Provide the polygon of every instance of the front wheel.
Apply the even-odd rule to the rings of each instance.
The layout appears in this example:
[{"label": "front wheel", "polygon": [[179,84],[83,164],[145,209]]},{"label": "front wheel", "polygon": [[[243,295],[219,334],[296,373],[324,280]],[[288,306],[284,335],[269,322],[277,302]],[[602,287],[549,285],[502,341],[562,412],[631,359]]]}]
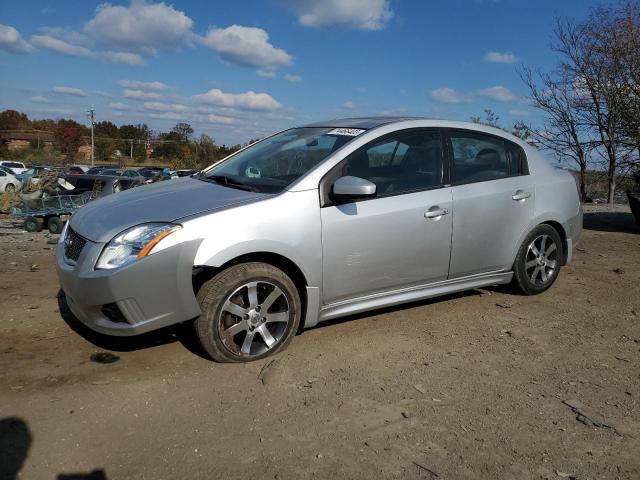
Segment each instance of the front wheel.
[{"label": "front wheel", "polygon": [[202,313],[195,323],[195,331],[199,342],[212,359],[221,362],[246,362],[260,359],[273,354],[285,348],[297,331],[301,316],[301,303],[298,291],[292,280],[283,272],[274,266],[263,263],[251,262],[233,266],[221,272],[204,284],[199,291],[197,297]]},{"label": "front wheel", "polygon": [[9,183],[5,187],[5,192],[7,193],[11,193],[15,192],[15,187],[14,185]]},{"label": "front wheel", "polygon": [[513,268],[514,274],[513,283],[521,292],[527,295],[533,295],[541,293],[548,289],[555,281],[559,273],[563,257],[563,247],[561,239],[557,231],[549,225],[543,224],[535,228],[526,238],[519,250]]}]

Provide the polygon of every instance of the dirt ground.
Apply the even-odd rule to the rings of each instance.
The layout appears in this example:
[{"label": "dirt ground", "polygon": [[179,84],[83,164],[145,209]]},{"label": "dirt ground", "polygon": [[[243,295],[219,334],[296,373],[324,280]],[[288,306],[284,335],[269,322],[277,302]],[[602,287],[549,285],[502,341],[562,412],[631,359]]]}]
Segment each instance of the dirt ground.
[{"label": "dirt ground", "polygon": [[[88,333],[72,319],[59,295],[53,263],[53,246],[47,233],[29,234],[13,227],[6,218],[0,225],[0,478],[48,479],[215,478],[304,479],[308,478],[497,479],[639,479],[640,471],[640,232],[627,208],[591,207],[585,217],[585,233],[572,261],[549,292],[533,297],[518,296],[503,288],[484,289],[345,319],[303,332],[276,360],[242,365],[220,365],[201,357],[186,328],[174,328],[137,338],[111,339]],[[114,363],[98,363],[90,358],[101,351],[116,355]]]}]

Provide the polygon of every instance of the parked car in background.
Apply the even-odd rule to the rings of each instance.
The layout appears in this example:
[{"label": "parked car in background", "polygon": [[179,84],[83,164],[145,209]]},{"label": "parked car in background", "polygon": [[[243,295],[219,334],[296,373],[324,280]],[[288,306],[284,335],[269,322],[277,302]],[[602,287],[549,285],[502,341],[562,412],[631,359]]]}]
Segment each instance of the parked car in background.
[{"label": "parked car in background", "polygon": [[48,166],[35,166],[25,170],[24,172],[16,175],[16,179],[17,178],[23,183],[29,183],[38,184],[39,179],[43,172],[50,172],[54,170]]},{"label": "parked car in background", "polygon": [[197,175],[136,189],[90,203],[72,217],[57,247],[57,271],[70,308],[81,321],[98,332],[113,335],[133,335],[191,320],[201,346],[215,361],[240,362],[261,359],[284,348],[299,330],[339,317],[469,289],[511,283],[526,296],[542,293],[553,285],[562,266],[569,262],[582,231],[582,210],[573,176],[548,164],[534,147],[499,129],[472,123],[409,118],[363,118],[327,121],[283,131],[244,148]]},{"label": "parked car in background", "polygon": [[117,169],[118,167],[114,165],[99,165],[91,167],[84,173],[92,175],[99,174],[105,170],[112,169]]},{"label": "parked car in background", "polygon": [[137,170],[139,174],[145,177],[147,183],[152,183],[159,180],[162,172],[163,168],[157,167],[144,167]]},{"label": "parked car in background", "polygon": [[85,170],[82,167],[74,165],[72,165],[65,168],[64,173],[68,175],[80,175],[85,174]]},{"label": "parked car in background", "polygon": [[12,175],[16,176],[16,172],[10,168],[5,166],[1,166],[0,164],[0,170]]},{"label": "parked car in background", "polygon": [[124,170],[122,169],[104,169],[98,174],[102,175],[115,176],[121,176]]},{"label": "parked car in background", "polygon": [[20,189],[23,184],[12,174],[7,172],[8,168],[0,168],[0,192],[6,192],[10,193]]},{"label": "parked car in background", "polygon": [[0,166],[11,168],[15,175],[16,174],[20,174],[26,171],[28,169],[27,168],[24,163],[16,161],[0,160]]},{"label": "parked car in background", "polygon": [[128,178],[133,180],[134,179],[140,182],[141,183],[145,183],[147,179],[142,175],[140,174],[138,170],[134,169],[128,169],[124,170],[121,176]]},{"label": "parked car in background", "polygon": [[65,192],[66,195],[76,195],[91,191],[98,192],[97,196],[100,197],[109,195],[144,184],[141,180],[136,178],[134,179],[120,176],[108,175],[95,175],[85,174],[83,175],[71,175],[65,178],[74,188]]},{"label": "parked car in background", "polygon": [[190,176],[198,172],[197,170],[185,169],[180,169],[182,170],[177,170],[175,171],[175,175],[179,178],[185,177],[186,176]]}]

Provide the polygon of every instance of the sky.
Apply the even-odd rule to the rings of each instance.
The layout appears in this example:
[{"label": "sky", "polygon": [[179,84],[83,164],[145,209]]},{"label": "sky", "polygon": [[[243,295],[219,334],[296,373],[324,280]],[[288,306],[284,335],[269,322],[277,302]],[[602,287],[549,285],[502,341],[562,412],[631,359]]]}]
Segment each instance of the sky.
[{"label": "sky", "polygon": [[527,103],[525,88],[517,74],[518,65],[550,71],[558,61],[550,47],[555,17],[583,18],[597,2],[590,0],[293,0],[178,1],[171,3],[140,0],[101,3],[84,0],[0,0],[0,110],[13,109],[27,113],[30,118],[71,118],[87,124],[86,111],[94,107],[97,121],[110,120],[117,124],[146,123],[154,130],[168,130],[179,121],[192,124],[197,135],[205,132],[221,144],[241,143],[290,127],[325,119],[369,115],[421,116],[460,120],[483,115],[484,108],[494,110],[505,127],[521,120],[534,126],[542,121],[539,113]]}]

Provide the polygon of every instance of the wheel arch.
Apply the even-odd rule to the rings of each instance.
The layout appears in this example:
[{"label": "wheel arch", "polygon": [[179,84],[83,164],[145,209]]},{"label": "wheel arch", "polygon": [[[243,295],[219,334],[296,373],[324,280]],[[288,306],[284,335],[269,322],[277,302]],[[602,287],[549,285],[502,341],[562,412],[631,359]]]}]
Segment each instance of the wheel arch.
[{"label": "wheel arch", "polygon": [[555,229],[558,233],[561,239],[562,243],[562,259],[561,265],[566,265],[568,256],[568,247],[567,234],[562,224],[556,221],[552,220],[548,220],[541,223],[538,225],[548,225]]},{"label": "wheel arch", "polygon": [[302,308],[302,321],[299,323],[302,329],[306,317],[308,302],[306,288],[309,284],[304,274],[300,268],[295,262],[281,254],[264,251],[243,254],[235,257],[216,267],[210,266],[202,266],[194,267],[193,278],[193,283],[194,295],[197,295],[199,289],[205,282],[214,276],[232,266],[243,263],[252,262],[259,262],[271,265],[281,270],[290,277],[297,289],[300,297]]}]

